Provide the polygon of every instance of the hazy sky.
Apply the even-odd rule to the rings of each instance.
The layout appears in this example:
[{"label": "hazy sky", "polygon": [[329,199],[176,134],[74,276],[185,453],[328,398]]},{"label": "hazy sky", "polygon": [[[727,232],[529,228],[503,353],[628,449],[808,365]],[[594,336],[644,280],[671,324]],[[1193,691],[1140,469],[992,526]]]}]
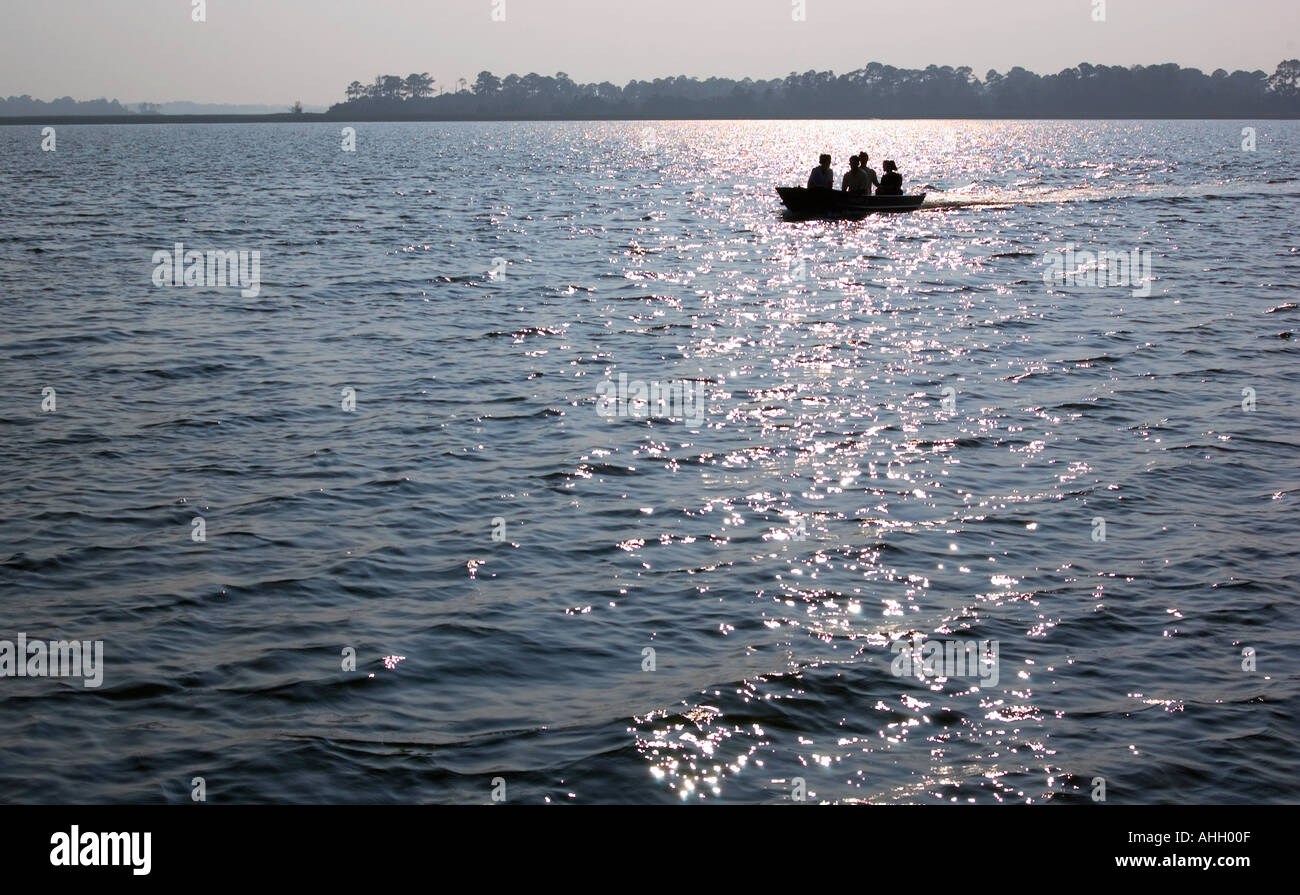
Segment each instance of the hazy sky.
[{"label": "hazy sky", "polygon": [[[1106,22],[1093,22],[1094,0],[804,0],[807,21],[793,21],[794,0],[247,0],[206,0],[206,23],[191,21],[192,0],[4,0],[0,41],[0,95],[119,99],[123,102],[189,100],[198,102],[326,104],[342,100],[346,83],[384,73],[428,72],[448,87],[487,68],[497,74],[564,71],[577,81],[625,81],[675,75],[769,78],[807,69],[850,71],[872,60],[898,66],[969,65],[982,77],[989,68],[1053,72],[1085,61],[1097,64],[1175,63],[1204,69],[1261,69],[1271,73],[1280,59],[1300,57],[1300,0],[1106,0]],[[505,22],[492,21],[493,9],[504,5]]]}]

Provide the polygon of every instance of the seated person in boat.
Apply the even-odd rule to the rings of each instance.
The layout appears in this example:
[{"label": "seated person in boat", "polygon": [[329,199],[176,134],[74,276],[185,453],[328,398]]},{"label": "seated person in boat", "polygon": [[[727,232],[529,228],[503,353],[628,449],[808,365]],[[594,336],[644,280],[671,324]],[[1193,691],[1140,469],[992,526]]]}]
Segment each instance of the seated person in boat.
[{"label": "seated person in boat", "polygon": [[819,165],[812,170],[807,185],[807,189],[834,189],[834,172],[831,166],[831,156],[827,154],[822,154],[819,159]]},{"label": "seated person in boat", "polygon": [[871,191],[872,180],[861,167],[859,156],[854,155],[849,158],[850,167],[843,177],[841,190],[859,194],[870,195]]},{"label": "seated person in boat", "polygon": [[896,164],[891,160],[883,161],[884,174],[880,179],[877,195],[902,195],[902,175],[898,172]]},{"label": "seated person in boat", "polygon": [[873,187],[879,188],[879,181],[876,171],[868,165],[869,157],[867,151],[861,151],[858,156],[860,160],[860,166],[870,180]]}]

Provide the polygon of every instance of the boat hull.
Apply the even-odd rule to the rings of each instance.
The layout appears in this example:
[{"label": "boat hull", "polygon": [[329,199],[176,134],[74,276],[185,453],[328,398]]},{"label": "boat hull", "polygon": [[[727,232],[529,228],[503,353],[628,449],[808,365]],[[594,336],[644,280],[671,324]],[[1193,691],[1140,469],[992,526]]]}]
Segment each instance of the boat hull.
[{"label": "boat hull", "polygon": [[877,196],[826,189],[810,189],[795,187],[776,187],[778,194],[788,210],[798,215],[859,215],[871,213],[911,211],[921,206],[927,194]]}]

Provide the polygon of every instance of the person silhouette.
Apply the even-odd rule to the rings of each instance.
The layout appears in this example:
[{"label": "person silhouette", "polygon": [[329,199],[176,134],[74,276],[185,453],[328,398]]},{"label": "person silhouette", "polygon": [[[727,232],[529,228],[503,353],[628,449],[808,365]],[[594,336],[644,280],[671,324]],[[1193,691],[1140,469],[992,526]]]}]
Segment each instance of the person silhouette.
[{"label": "person silhouette", "polygon": [[819,158],[819,165],[812,170],[807,185],[807,189],[834,189],[834,172],[831,166],[831,155],[822,153]]},{"label": "person silhouette", "polygon": [[861,168],[859,156],[854,155],[849,158],[850,168],[843,177],[841,190],[856,193],[863,193],[870,196],[871,188],[871,180]]},{"label": "person silhouette", "polygon": [[870,181],[873,187],[878,188],[880,182],[876,171],[868,165],[869,157],[867,151],[861,151],[858,156],[860,161],[860,165]]},{"label": "person silhouette", "polygon": [[903,195],[902,185],[903,177],[898,171],[895,162],[891,160],[884,160],[883,165],[884,173],[880,180],[879,186],[876,192],[877,195]]}]

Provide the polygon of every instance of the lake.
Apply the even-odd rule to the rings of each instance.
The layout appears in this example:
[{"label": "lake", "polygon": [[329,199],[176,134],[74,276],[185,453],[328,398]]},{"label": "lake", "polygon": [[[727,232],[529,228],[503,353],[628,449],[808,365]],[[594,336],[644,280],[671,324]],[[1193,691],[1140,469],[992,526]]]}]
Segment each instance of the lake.
[{"label": "lake", "polygon": [[[1299,126],[1298,122],[703,121],[431,124],[299,124],[58,126],[49,152],[38,127],[0,127],[0,299],[4,314],[0,427],[0,639],[15,644],[7,671],[0,653],[0,800],[13,802],[245,802],[382,803],[1019,802],[1294,802],[1295,713],[1300,709],[1300,359]],[[857,150],[898,161],[906,190],[928,192],[927,209],[860,220],[786,220],[773,186],[803,185],[820,152],[832,152],[838,176]],[[99,682],[28,661],[19,677],[18,639],[102,643]]]}]

